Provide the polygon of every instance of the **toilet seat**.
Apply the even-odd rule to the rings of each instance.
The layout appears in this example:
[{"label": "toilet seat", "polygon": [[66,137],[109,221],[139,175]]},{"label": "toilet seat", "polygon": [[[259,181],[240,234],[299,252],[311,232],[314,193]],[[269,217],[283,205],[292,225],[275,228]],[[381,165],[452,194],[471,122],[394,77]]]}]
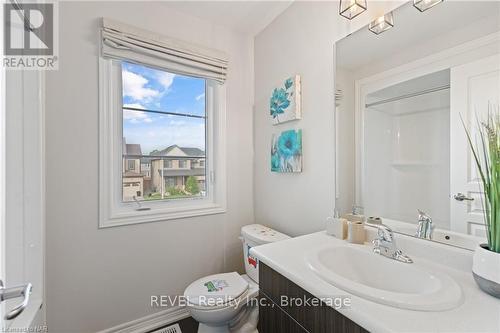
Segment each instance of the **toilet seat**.
[{"label": "toilet seat", "polygon": [[199,279],[190,284],[186,289],[184,295],[186,298],[189,306],[201,310],[214,310],[242,304],[241,301],[247,295],[249,287],[249,283],[236,272],[231,272],[207,276]]},{"label": "toilet seat", "polygon": [[248,291],[245,291],[241,296],[229,302],[223,304],[215,305],[197,305],[190,303],[189,302],[188,307],[198,310],[202,312],[215,312],[218,310],[222,310],[232,308],[238,309],[242,307],[246,304],[245,299],[248,295]]}]

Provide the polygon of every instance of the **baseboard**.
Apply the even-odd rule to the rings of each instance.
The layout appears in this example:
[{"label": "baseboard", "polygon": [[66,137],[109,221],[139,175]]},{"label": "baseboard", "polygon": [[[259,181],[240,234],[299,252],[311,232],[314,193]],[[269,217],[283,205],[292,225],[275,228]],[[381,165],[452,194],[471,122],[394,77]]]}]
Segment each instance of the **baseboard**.
[{"label": "baseboard", "polygon": [[179,307],[172,307],[138,319],[115,326],[98,332],[96,333],[145,333],[181,320],[190,316],[189,312],[187,308],[178,306]]}]

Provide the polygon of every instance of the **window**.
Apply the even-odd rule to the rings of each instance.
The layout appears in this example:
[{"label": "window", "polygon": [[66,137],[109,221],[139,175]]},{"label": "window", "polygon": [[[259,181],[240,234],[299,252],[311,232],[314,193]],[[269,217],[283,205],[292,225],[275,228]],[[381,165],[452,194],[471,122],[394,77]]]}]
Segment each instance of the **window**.
[{"label": "window", "polygon": [[175,177],[166,177],[165,180],[167,189],[170,188],[176,187],[175,186]]},{"label": "window", "polygon": [[128,164],[128,165],[127,169],[131,171],[135,170],[135,160],[127,160]]},{"label": "window", "polygon": [[[145,222],[158,221],[226,212],[225,122],[225,80],[227,69],[227,56],[221,52],[192,45],[111,20],[103,18],[101,33],[101,55],[99,61],[99,149],[99,226],[104,227]],[[201,169],[196,165],[205,165]]]},{"label": "window", "polygon": [[[136,161],[129,158],[158,160],[164,163],[152,163],[151,172],[153,176],[149,182],[143,182],[144,186],[140,191],[147,194],[140,199],[145,201],[183,199],[191,197],[204,197],[207,193],[200,190],[195,177],[202,179],[206,178],[206,170],[188,170],[188,163],[191,158],[205,158],[206,136],[206,104],[205,100],[206,80],[198,78],[175,74],[164,70],[155,69],[145,66],[121,61],[122,105],[123,160],[128,160],[128,171],[134,170]],[[175,171],[175,176],[186,181],[177,186],[165,186],[167,178],[171,177]],[[130,198],[127,191],[123,191],[122,198],[123,202],[133,201],[139,198]],[[126,183],[128,174],[124,172],[121,182]],[[173,161],[177,162],[178,168],[173,168]]]},{"label": "window", "polygon": [[[225,88],[214,81],[177,74],[165,70],[118,60],[100,59],[101,82],[106,81],[104,92],[101,88],[101,106],[103,110],[100,114],[100,173],[106,175],[100,178],[100,226],[104,227],[218,213],[225,212],[225,169],[224,136]],[[121,173],[114,172],[118,167]]]}]

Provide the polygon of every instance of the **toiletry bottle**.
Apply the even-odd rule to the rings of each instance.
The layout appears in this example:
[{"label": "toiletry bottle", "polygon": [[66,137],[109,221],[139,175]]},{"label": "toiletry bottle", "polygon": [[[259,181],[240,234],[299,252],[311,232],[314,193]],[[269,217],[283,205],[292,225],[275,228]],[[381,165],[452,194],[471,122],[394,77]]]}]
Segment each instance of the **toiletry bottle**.
[{"label": "toiletry bottle", "polygon": [[347,220],[343,218],[341,218],[339,213],[336,209],[333,217],[328,217],[326,223],[326,230],[327,234],[334,236],[340,239],[343,239],[347,238]]}]

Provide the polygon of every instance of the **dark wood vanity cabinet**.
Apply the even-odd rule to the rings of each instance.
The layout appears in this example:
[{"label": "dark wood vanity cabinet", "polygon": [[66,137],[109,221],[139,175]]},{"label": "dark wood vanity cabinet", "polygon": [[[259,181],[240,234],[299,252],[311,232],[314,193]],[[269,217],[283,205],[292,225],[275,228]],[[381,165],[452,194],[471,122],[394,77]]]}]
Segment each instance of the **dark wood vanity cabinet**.
[{"label": "dark wood vanity cabinet", "polygon": [[259,322],[258,327],[259,333],[300,333],[307,332],[314,333],[318,332],[353,333],[362,333],[369,332],[331,307],[324,304],[318,306],[302,305],[298,302],[292,305],[281,301],[281,296],[286,296],[288,300],[293,298],[298,299],[315,299],[314,296],[272,269],[261,262],[259,264]]}]

